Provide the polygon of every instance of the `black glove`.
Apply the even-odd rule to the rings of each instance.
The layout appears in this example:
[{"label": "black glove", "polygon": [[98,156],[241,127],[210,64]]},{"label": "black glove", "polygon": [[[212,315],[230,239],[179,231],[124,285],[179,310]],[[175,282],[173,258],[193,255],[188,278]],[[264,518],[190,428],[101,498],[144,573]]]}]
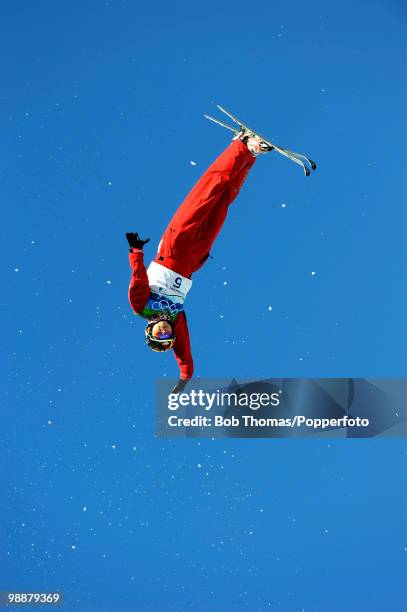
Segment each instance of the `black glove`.
[{"label": "black glove", "polygon": [[131,248],[143,249],[143,246],[151,239],[147,238],[148,239],[144,240],[139,237],[138,233],[130,232],[131,233],[126,233],[126,237],[130,247]]},{"label": "black glove", "polygon": [[174,387],[171,392],[173,394],[177,394],[182,392],[190,380],[191,379],[182,379],[180,378],[177,383]]}]

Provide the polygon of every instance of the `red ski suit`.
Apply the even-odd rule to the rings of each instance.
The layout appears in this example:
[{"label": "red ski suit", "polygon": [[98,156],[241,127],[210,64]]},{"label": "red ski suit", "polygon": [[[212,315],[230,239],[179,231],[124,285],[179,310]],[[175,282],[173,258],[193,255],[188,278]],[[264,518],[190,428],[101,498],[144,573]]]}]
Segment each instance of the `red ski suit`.
[{"label": "red ski suit", "polygon": [[[235,139],[211,165],[199,180],[175,213],[162,237],[157,254],[154,261],[189,279],[203,264],[209,256],[211,248],[225,220],[229,206],[237,195],[249,171],[256,159],[244,143]],[[130,265],[133,271],[129,289],[129,301],[135,313],[140,315],[149,299],[150,289],[147,274],[143,259],[143,250],[134,249],[129,255]],[[181,379],[188,379],[192,377],[193,365],[188,328],[185,313],[180,312],[174,322],[176,340],[173,347],[176,359],[179,365]]]}]

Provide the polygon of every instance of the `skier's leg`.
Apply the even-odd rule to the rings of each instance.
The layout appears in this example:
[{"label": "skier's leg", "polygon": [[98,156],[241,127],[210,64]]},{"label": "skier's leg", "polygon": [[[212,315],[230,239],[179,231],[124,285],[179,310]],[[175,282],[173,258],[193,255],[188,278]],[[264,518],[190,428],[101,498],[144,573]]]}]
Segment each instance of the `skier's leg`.
[{"label": "skier's leg", "polygon": [[[236,139],[227,148],[212,164],[191,191],[176,212],[162,238],[155,261],[160,262],[185,276],[190,276],[192,269],[189,264],[193,256],[195,270],[198,262],[207,257],[207,243],[212,244],[218,233],[225,217],[228,205],[233,201],[248,171],[255,161],[255,158],[242,141]],[[219,219],[212,232],[212,226],[204,222],[220,205]],[[202,241],[203,229],[210,234]],[[188,274],[184,274],[186,269],[191,270]]]},{"label": "skier's leg", "polygon": [[[213,244],[217,237],[221,229],[226,218],[229,206],[237,196],[255,160],[253,157],[241,170],[230,183],[221,198],[216,207],[212,209],[208,216],[203,221],[201,230],[198,237],[197,243],[198,249],[194,247],[189,258],[192,273],[196,272],[205,262],[208,258]],[[194,254],[199,252],[199,257]]]},{"label": "skier's leg", "polygon": [[176,227],[183,227],[187,229],[192,225],[201,221],[208,213],[210,209],[216,206],[223,193],[241,170],[247,164],[249,160],[254,163],[255,158],[244,143],[239,140],[234,140],[211,165],[199,180],[176,211],[169,225]]}]

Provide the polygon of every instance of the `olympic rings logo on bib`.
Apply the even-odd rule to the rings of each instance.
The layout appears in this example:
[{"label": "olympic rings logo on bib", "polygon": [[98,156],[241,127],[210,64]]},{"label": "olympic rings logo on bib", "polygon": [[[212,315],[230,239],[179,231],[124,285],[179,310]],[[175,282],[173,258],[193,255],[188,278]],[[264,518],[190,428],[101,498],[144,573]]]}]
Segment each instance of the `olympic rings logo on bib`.
[{"label": "olympic rings logo on bib", "polygon": [[165,299],[161,299],[159,300],[155,300],[150,302],[152,310],[157,311],[163,311],[168,312],[172,315],[176,314],[182,310],[182,304],[176,304]]}]

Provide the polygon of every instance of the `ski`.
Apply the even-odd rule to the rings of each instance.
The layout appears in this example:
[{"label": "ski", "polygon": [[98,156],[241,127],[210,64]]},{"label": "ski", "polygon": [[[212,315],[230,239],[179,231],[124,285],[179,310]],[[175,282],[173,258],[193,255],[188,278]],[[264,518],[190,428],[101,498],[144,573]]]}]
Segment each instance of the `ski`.
[{"label": "ski", "polygon": [[230,130],[236,134],[240,133],[239,132],[239,129],[229,126],[226,124],[208,115],[204,114],[204,117],[213,122],[218,124],[225,128]]},{"label": "ski", "polygon": [[317,167],[314,161],[306,156],[284,148],[277,145],[268,139],[259,134],[256,130],[254,130],[220,105],[216,105],[219,110],[230,118],[239,128],[232,127],[221,121],[205,114],[204,117],[213,122],[237,134],[242,130],[246,130],[254,133],[262,140],[275,149],[279,153],[302,167],[306,176],[310,176],[310,168],[301,160],[305,160],[312,170],[316,170]]}]

